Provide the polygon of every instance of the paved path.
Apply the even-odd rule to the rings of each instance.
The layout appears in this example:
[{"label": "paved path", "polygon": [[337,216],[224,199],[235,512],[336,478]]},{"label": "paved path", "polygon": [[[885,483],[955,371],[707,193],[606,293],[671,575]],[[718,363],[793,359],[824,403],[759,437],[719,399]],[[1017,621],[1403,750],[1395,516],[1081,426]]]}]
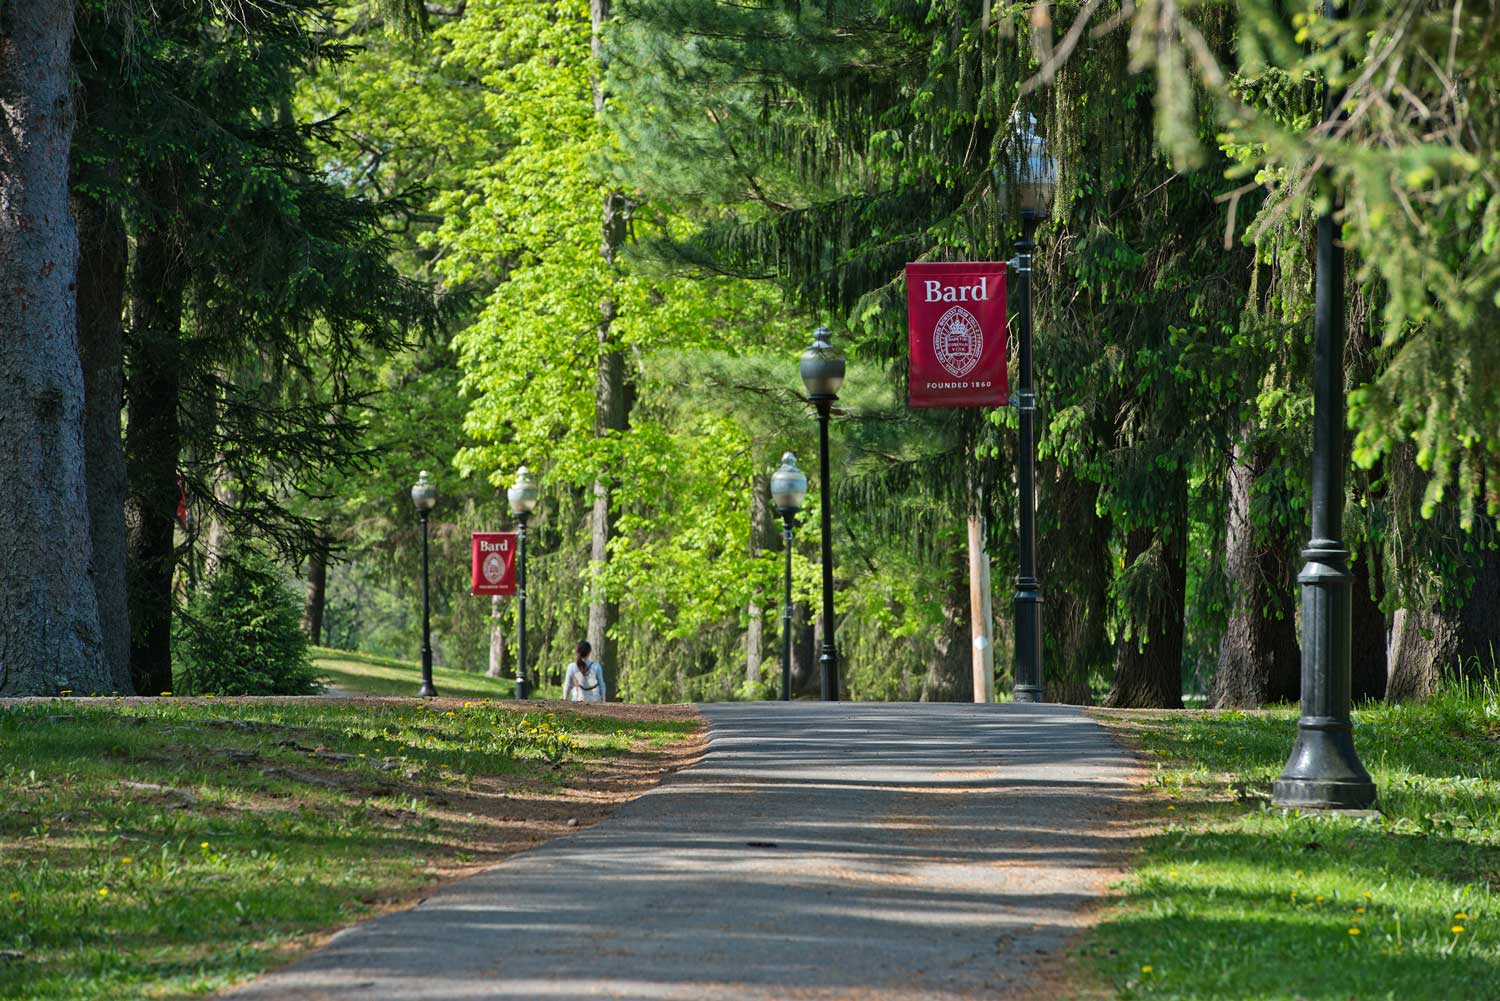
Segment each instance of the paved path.
[{"label": "paved path", "polygon": [[990,999],[1035,983],[1038,965],[1057,955],[1081,920],[1080,908],[1112,879],[1126,838],[1131,761],[1095,723],[1069,707],[996,705],[759,703],[703,706],[713,730],[709,756],[593,828],[565,836],[436,893],[416,909],[376,919],[341,933],[322,951],[233,995],[234,1001],[366,1001],[599,998],[761,1001],[851,999],[888,1001]]}]

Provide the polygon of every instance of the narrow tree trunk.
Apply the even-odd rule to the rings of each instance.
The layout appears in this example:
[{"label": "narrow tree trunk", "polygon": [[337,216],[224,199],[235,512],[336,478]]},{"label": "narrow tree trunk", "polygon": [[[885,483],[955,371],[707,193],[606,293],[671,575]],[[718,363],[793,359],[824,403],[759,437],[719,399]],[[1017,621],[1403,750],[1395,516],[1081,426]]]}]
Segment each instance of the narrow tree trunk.
[{"label": "narrow tree trunk", "polygon": [[304,630],[313,645],[321,645],[323,637],[323,622],[326,603],[326,592],[329,542],[320,534],[308,556],[307,577],[303,621]]},{"label": "narrow tree trunk", "polygon": [[820,652],[821,629],[814,619],[811,607],[804,602],[795,602],[793,606],[792,639],[792,680],[794,692],[800,694],[816,693],[819,688],[819,670],[818,659]]},{"label": "narrow tree trunk", "polygon": [[[506,632],[504,628],[504,615],[505,605],[500,595],[494,595],[491,601],[491,625],[487,676],[493,678],[502,678],[510,676],[509,653]],[[542,671],[536,671],[536,677],[545,677]]]},{"label": "narrow tree trunk", "polygon": [[985,539],[985,519],[982,513],[971,513],[967,519],[972,689],[974,702],[989,703],[994,701],[994,673],[993,614],[989,559]]},{"label": "narrow tree trunk", "polygon": [[[766,550],[776,548],[778,537],[772,513],[769,494],[769,476],[755,473],[751,483],[751,498],[749,555],[756,559]],[[762,667],[765,656],[765,611],[753,597],[748,606],[749,621],[746,636],[746,680],[753,684],[762,681]]]},{"label": "narrow tree trunk", "polygon": [[1436,691],[1447,678],[1494,679],[1500,666],[1500,568],[1500,553],[1487,551],[1470,559],[1468,568],[1473,574],[1473,587],[1456,611],[1445,608],[1398,609],[1393,619],[1389,659],[1390,669],[1388,698],[1396,701],[1422,699]]},{"label": "narrow tree trunk", "polygon": [[79,225],[80,257],[77,294],[79,342],[85,392],[84,434],[95,593],[100,621],[103,655],[111,680],[111,690],[123,694],[135,693],[129,669],[130,635],[126,581],[126,532],[124,514],[126,476],[121,423],[123,400],[123,310],[127,256],[126,235],[118,206],[102,204],[86,196],[76,196],[72,202]]},{"label": "narrow tree trunk", "polygon": [[1134,619],[1134,636],[1122,637],[1118,647],[1115,680],[1104,705],[1117,708],[1182,708],[1181,676],[1186,578],[1186,479],[1178,474],[1174,497],[1157,528],[1139,528],[1126,534],[1126,564],[1151,575],[1152,597]]},{"label": "narrow tree trunk", "polygon": [[137,237],[132,304],[131,350],[127,366],[127,427],[126,438],[129,613],[132,627],[131,670],[137,692],[154,695],[172,688],[171,626],[173,607],[172,585],[176,562],[174,535],[180,492],[178,480],[180,331],[183,285],[179,250],[165,229],[152,225]]},{"label": "narrow tree trunk", "polygon": [[1353,577],[1351,585],[1351,696],[1355,703],[1385,697],[1387,684],[1387,648],[1389,637],[1388,623],[1379,605],[1378,594],[1379,568],[1375,554],[1361,552],[1351,566]]},{"label": "narrow tree trunk", "polygon": [[943,619],[936,638],[920,698],[923,702],[969,702],[974,698],[968,602],[967,574],[961,571],[952,575],[942,609]]},{"label": "narrow tree trunk", "polygon": [[1097,513],[1099,486],[1049,464],[1043,467],[1052,473],[1039,478],[1043,501],[1040,519],[1043,533],[1040,557],[1046,607],[1043,619],[1045,689],[1048,703],[1087,705],[1092,702],[1091,673],[1107,674],[1114,666],[1115,652],[1107,633],[1110,550],[1110,524]]},{"label": "narrow tree trunk", "polygon": [[0,691],[7,695],[106,692],[115,688],[104,657],[95,585],[89,570],[92,552],[84,438],[85,399],[74,288],[78,264],[78,238],[69,203],[69,155],[74,125],[70,65],[74,4],[60,0],[8,0],[0,10],[0,444],[4,457],[0,488]]},{"label": "narrow tree trunk", "polygon": [[[608,545],[614,526],[611,505],[612,482],[602,475],[594,484],[591,559],[593,569],[587,634],[596,659],[603,663],[607,689],[612,700],[619,698],[619,680],[618,645],[612,634],[619,615],[618,604],[608,598],[599,582],[599,572],[608,561]],[[610,292],[599,303],[597,334],[599,353],[596,376],[595,435],[600,438],[627,429],[629,406],[624,354],[612,332],[617,306]],[[623,192],[616,190],[605,193],[602,206],[601,253],[611,276],[627,234],[629,203]],[[605,109],[603,27],[610,16],[611,0],[591,0],[592,48],[594,67],[592,86],[596,114],[602,118]]]},{"label": "narrow tree trunk", "polygon": [[1266,450],[1254,450],[1248,456],[1242,443],[1236,446],[1227,477],[1229,506],[1226,536],[1226,566],[1231,592],[1231,609],[1210,694],[1210,703],[1214,708],[1258,707],[1267,703],[1296,701],[1300,692],[1300,650],[1297,642],[1290,541],[1283,532],[1270,539],[1256,532],[1253,507],[1256,481],[1267,474],[1273,459]]}]

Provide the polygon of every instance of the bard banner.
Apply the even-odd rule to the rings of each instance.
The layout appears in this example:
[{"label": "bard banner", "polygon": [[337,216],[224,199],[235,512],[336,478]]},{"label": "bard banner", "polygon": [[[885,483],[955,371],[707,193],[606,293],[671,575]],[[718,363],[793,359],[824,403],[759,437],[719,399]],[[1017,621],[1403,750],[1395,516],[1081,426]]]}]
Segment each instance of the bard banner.
[{"label": "bard banner", "polygon": [[909,263],[906,268],[909,315],[909,406],[917,407],[1004,406],[1008,404],[1005,288],[1006,264],[1002,262],[971,262],[967,263]]},{"label": "bard banner", "polygon": [[503,533],[472,533],[472,570],[471,593],[475,595],[512,595],[516,594],[515,561],[517,549],[517,535],[513,532]]}]

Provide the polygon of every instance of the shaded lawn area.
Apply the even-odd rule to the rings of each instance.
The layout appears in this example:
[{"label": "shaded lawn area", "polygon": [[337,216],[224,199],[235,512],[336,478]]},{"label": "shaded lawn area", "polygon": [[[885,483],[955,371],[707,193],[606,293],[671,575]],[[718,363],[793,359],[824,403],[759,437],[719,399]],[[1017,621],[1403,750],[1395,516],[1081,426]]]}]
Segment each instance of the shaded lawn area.
[{"label": "shaded lawn area", "polygon": [[1357,747],[1378,785],[1380,818],[1366,820],[1302,816],[1271,808],[1269,787],[1285,763],[1295,733],[1296,711],[1184,713],[1094,712],[1155,766],[1153,814],[1166,824],[1147,837],[1141,863],[1124,884],[1122,896],[1083,945],[1083,966],[1097,974],[1103,996],[1125,999],[1302,999],[1306,1001],[1373,1001],[1377,999],[1462,1001],[1500,998],[1500,703],[1500,692],[1447,693],[1423,705],[1373,705],[1355,713]]},{"label": "shaded lawn area", "polygon": [[242,981],[316,943],[315,935],[415,898],[434,884],[600,818],[696,754],[701,722],[684,707],[595,706],[576,714],[562,707],[458,700],[308,699],[29,700],[0,706],[0,998],[33,1000],[200,996]]},{"label": "shaded lawn area", "polygon": [[[363,695],[415,696],[420,684],[420,664],[358,653],[315,647],[312,651],[313,662],[329,687]],[[433,668],[434,685],[441,696],[465,699],[505,699],[514,697],[513,678],[490,678],[486,674],[439,667]],[[534,688],[528,693],[535,698],[559,698],[562,691],[556,685]]]}]

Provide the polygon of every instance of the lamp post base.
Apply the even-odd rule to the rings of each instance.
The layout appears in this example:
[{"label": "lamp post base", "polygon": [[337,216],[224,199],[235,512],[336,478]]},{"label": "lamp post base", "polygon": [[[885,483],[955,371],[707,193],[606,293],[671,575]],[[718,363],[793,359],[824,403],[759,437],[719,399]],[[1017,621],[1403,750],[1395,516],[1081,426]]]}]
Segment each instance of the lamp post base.
[{"label": "lamp post base", "polygon": [[436,697],[438,693],[432,683],[424,681],[419,690],[418,697]]},{"label": "lamp post base", "polygon": [[1275,807],[1329,810],[1368,810],[1376,802],[1376,787],[1355,752],[1351,725],[1348,721],[1330,717],[1304,717],[1299,722],[1298,735],[1286,768],[1273,785],[1272,802]]},{"label": "lamp post base", "polygon": [[1044,702],[1044,692],[1040,687],[1032,686],[1014,686],[1012,694],[1014,703],[1037,704]]}]

